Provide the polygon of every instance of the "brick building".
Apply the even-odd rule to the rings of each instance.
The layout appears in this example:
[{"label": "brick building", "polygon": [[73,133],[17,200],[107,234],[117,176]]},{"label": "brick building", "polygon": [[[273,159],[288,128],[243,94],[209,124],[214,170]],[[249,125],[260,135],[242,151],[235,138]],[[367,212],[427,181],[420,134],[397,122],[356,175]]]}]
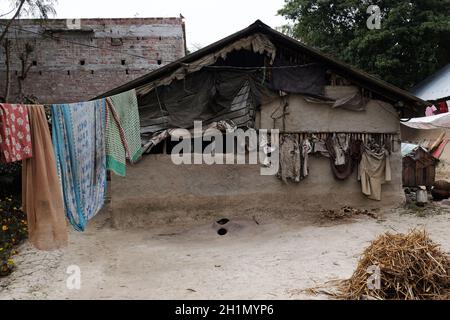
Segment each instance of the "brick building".
[{"label": "brick building", "polygon": [[[15,101],[22,83],[22,93],[35,98],[41,103],[55,103],[83,101],[91,98],[147,73],[161,66],[183,57],[186,51],[185,27],[182,18],[129,18],[125,19],[51,19],[46,21],[29,19],[17,20],[11,27],[7,36],[9,40],[10,82],[9,101]],[[0,54],[0,97],[4,97],[6,90],[6,51],[2,46]],[[21,73],[29,68],[24,80],[20,82]],[[0,19],[0,28],[7,22]]]}]

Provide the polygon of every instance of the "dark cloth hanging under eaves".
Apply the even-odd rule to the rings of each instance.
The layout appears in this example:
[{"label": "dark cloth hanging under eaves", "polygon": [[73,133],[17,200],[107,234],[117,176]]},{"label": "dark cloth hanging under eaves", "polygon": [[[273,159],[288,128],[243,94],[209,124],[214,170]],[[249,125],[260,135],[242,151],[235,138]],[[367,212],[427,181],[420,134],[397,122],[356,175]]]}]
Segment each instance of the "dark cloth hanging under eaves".
[{"label": "dark cloth hanging under eaves", "polygon": [[290,93],[303,94],[312,96],[323,97],[325,93],[324,89],[327,83],[325,66],[317,63],[313,63],[297,66],[293,66],[279,58],[274,60],[274,67],[272,73],[272,81],[271,86],[273,90],[281,90]]},{"label": "dark cloth hanging under eaves", "polygon": [[252,125],[251,123],[254,119],[254,109],[260,102],[263,96],[270,93],[263,83],[265,74],[261,71],[224,70],[210,69],[205,69],[189,75],[182,80],[174,81],[169,85],[159,87],[147,94],[139,97],[139,107],[142,133],[149,133],[171,128],[191,128],[196,120],[202,121],[206,124],[215,121],[232,120],[239,126]]}]

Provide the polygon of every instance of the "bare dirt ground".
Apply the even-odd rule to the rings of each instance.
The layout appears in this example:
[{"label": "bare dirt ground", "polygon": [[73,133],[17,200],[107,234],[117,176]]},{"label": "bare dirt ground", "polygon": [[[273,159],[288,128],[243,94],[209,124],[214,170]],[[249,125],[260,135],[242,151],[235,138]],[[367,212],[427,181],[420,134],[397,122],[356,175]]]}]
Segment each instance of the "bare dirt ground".
[{"label": "bare dirt ground", "polygon": [[[101,213],[92,221],[85,233],[70,232],[70,246],[63,251],[45,252],[36,250],[26,243],[19,249],[20,253],[15,258],[18,268],[10,277],[0,278],[0,299],[260,299],[316,299],[329,297],[308,295],[301,290],[317,286],[331,280],[348,278],[355,268],[359,255],[372,239],[385,231],[404,232],[411,228],[426,228],[433,240],[441,244],[446,251],[450,251],[450,206],[442,205],[432,206],[427,209],[400,209],[382,212],[379,219],[364,216],[342,221],[331,221],[320,219],[318,213],[288,218],[272,218],[262,217],[234,219],[227,224],[228,234],[219,236],[213,222],[200,221],[189,225],[174,225],[144,229],[119,230],[111,228],[108,213]],[[66,288],[67,268],[71,265],[78,265],[81,269],[81,290],[70,290]]]}]

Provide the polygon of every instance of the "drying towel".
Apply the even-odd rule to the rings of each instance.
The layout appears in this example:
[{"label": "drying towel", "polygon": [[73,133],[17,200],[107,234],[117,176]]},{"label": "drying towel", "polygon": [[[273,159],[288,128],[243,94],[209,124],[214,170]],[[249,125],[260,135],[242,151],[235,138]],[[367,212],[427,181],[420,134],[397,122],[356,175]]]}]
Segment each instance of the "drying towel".
[{"label": "drying towel", "polygon": [[135,163],[142,155],[140,131],[140,124],[137,100],[135,89],[116,95],[107,98],[107,115],[106,138],[107,169],[112,171],[121,176],[125,176],[126,170],[126,158],[132,163]]},{"label": "drying towel", "polygon": [[57,162],[58,174],[62,184],[64,202],[67,217],[76,230],[84,231],[87,221],[97,214],[103,205],[106,192],[106,161],[105,138],[106,116],[106,99],[102,99],[88,102],[69,104],[52,105],[52,131],[54,148]]},{"label": "drying towel", "polygon": [[369,199],[381,201],[381,190],[383,184],[391,180],[391,171],[389,153],[385,148],[380,148],[374,149],[367,145],[364,145],[358,172],[358,179],[361,180],[362,191]]},{"label": "drying towel", "polygon": [[23,211],[27,213],[29,241],[36,247],[41,250],[53,250],[61,248],[67,245],[68,239],[68,233],[64,210],[62,192],[57,173],[56,162],[49,129],[43,106],[27,106],[28,110],[31,132],[31,136],[33,151],[33,157],[23,161],[22,170],[22,195]]},{"label": "drying towel", "polygon": [[32,157],[32,147],[29,122],[27,107],[22,105],[8,104],[0,104],[0,162],[4,163],[8,163],[23,160]]}]

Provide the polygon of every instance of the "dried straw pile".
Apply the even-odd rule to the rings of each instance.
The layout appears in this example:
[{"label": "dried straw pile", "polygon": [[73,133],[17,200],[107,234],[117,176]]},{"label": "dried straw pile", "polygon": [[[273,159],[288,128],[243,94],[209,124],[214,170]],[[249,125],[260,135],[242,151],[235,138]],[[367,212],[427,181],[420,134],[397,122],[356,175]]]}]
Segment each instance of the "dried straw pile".
[{"label": "dried straw pile", "polygon": [[[364,251],[357,268],[350,279],[338,283],[338,292],[337,297],[343,299],[404,299],[408,300],[425,299],[450,299],[450,256],[442,251],[438,245],[432,242],[425,231],[413,230],[406,234],[392,234],[388,232],[380,236]],[[368,288],[368,279],[370,275],[366,270],[373,265],[380,267],[381,281],[381,288],[377,290]]]},{"label": "dried straw pile", "polygon": [[362,215],[365,215],[376,219],[378,217],[376,213],[366,210],[362,210],[353,208],[349,206],[345,206],[338,210],[327,210],[325,209],[321,210],[321,218],[325,220],[343,220]]}]

